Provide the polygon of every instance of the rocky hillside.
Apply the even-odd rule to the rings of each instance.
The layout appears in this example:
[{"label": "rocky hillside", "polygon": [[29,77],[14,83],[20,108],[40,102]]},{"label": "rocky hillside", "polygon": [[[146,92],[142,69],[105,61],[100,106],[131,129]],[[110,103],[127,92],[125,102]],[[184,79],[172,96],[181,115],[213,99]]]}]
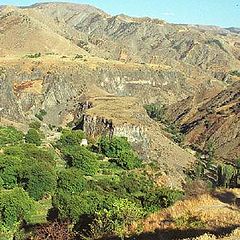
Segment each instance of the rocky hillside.
[{"label": "rocky hillside", "polygon": [[207,101],[198,103],[197,102],[195,97],[190,97],[172,106],[168,111],[170,118],[177,123],[180,124],[181,131],[186,134],[186,142],[189,144],[196,145],[202,149],[207,149],[210,144],[213,145],[216,157],[222,160],[229,161],[234,161],[239,159],[240,145],[240,134],[239,136],[240,128],[240,82],[237,82],[226,89],[227,90],[222,91],[214,97]]},{"label": "rocky hillside", "polygon": [[[21,8],[1,6],[0,11],[0,109],[1,124],[21,124],[26,127],[28,122],[37,116],[47,125],[65,126],[70,122],[84,120],[83,126],[90,135],[99,135],[110,122],[114,127],[114,134],[127,136],[137,148],[143,143],[143,149],[137,149],[146,160],[155,160],[165,167],[165,175],[171,175],[175,183],[184,177],[183,170],[196,159],[189,153],[165,137],[160,126],[149,119],[142,106],[147,103],[158,102],[169,104],[182,104],[176,112],[180,113],[184,103],[193,97],[204,108],[201,98],[206,102],[226,89],[231,84],[237,82],[233,87],[234,91],[238,91],[237,85],[239,80],[240,58],[240,36],[235,30],[212,27],[169,24],[163,20],[146,18],[135,18],[123,15],[112,16],[93,6],[63,3],[44,3]],[[88,101],[92,102],[92,108],[82,112],[82,107]],[[231,143],[231,149],[236,149],[237,139],[236,143]],[[220,139],[224,131],[221,131],[216,139]],[[209,114],[202,111],[203,117]],[[231,115],[236,113],[230,108]],[[238,116],[233,118],[238,122]],[[238,96],[234,101],[238,101]]]},{"label": "rocky hillside", "polygon": [[[184,25],[174,25],[158,19],[142,18],[133,18],[125,15],[111,16],[97,9],[87,6],[78,6],[66,4],[58,4],[57,6],[52,4],[43,4],[32,7],[39,12],[47,14],[51,17],[54,17],[56,21],[62,22],[77,31],[85,34],[88,38],[83,40],[82,45],[89,46],[89,51],[99,56],[118,60],[145,63],[166,63],[172,65],[181,63],[184,67],[188,64],[207,70],[219,79],[223,79],[227,77],[228,71],[239,67],[239,35],[235,35],[228,31],[216,31],[216,28],[199,27]],[[93,44],[95,49],[91,49]]]}]

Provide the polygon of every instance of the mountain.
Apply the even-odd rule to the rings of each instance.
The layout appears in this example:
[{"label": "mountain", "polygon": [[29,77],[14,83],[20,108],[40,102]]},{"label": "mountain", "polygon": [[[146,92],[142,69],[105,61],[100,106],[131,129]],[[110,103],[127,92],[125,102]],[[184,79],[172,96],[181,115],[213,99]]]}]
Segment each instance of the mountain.
[{"label": "mountain", "polygon": [[[112,16],[94,7],[87,5],[64,3],[40,3],[26,7],[14,7],[2,6],[0,12],[1,25],[0,30],[0,94],[0,115],[2,123],[8,123],[25,125],[43,110],[47,113],[44,117],[44,124],[59,125],[64,126],[71,121],[78,122],[83,116],[87,116],[85,124],[101,124],[93,128],[87,127],[90,135],[101,135],[106,126],[102,126],[101,119],[105,122],[112,122],[115,129],[115,134],[126,136],[135,144],[136,148],[142,144],[144,147],[138,149],[147,161],[155,160],[167,168],[174,180],[170,180],[178,184],[184,176],[184,169],[193,163],[195,158],[192,154],[181,148],[166,137],[163,130],[154,121],[149,119],[142,105],[156,102],[173,106],[181,106],[175,111],[180,113],[186,102],[193,98],[205,109],[206,98],[210,101],[220,94],[230,88],[235,89],[239,81],[240,57],[240,39],[239,35],[230,30],[216,27],[171,24],[159,19],[143,18],[136,18],[124,15]],[[93,108],[82,113],[79,107],[92,100]],[[238,154],[237,142],[226,148]],[[101,111],[98,110],[99,102],[95,98],[101,98]],[[202,111],[202,118],[207,118],[209,113]],[[129,108],[134,115],[122,114],[126,112]],[[189,137],[191,128],[185,131]],[[109,94],[115,98],[105,98]],[[219,132],[218,140],[224,132]],[[233,118],[238,122],[238,116]],[[119,107],[118,101],[123,103]],[[235,158],[235,153],[230,157]],[[226,122],[226,126],[232,122]]]},{"label": "mountain", "polygon": [[19,238],[44,239],[48,236],[53,239],[124,239],[194,239],[221,239],[239,239],[239,203],[240,191],[229,187],[239,187],[240,127],[240,37],[238,28],[181,24],[172,24],[160,19],[130,17],[123,14],[113,16],[89,4],[53,3],[39,3],[26,7],[0,6],[0,226],[0,236],[9,239]]}]

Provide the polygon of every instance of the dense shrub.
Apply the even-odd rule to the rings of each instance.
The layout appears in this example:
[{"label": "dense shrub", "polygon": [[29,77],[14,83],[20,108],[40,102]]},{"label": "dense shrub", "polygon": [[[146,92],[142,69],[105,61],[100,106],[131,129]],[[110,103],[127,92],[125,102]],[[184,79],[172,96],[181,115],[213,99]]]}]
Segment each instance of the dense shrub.
[{"label": "dense shrub", "polygon": [[138,157],[134,152],[130,144],[125,137],[115,137],[111,138],[105,137],[100,139],[99,143],[99,147],[101,152],[108,157],[112,158],[112,160],[124,169],[133,169],[141,166],[141,161]]},{"label": "dense shrub", "polygon": [[150,191],[155,187],[153,181],[149,179],[149,177],[141,173],[129,173],[125,172],[127,173],[122,174],[120,178],[120,182],[119,185],[121,189],[125,189],[128,194],[130,194],[131,197],[140,197],[144,195]]},{"label": "dense shrub", "polygon": [[108,207],[97,212],[96,218],[93,222],[90,227],[90,231],[89,235],[91,239],[97,239],[105,234],[113,235],[112,234],[122,237],[127,236],[128,227],[133,223],[137,221],[143,217],[143,209],[127,199],[115,199]]},{"label": "dense shrub", "polygon": [[171,136],[172,140],[179,144],[183,142],[184,138],[184,136],[181,132],[178,126],[168,120],[165,113],[166,112],[166,108],[165,105],[158,104],[154,103],[147,105],[144,106],[150,118],[151,118],[164,124],[165,128],[163,129],[172,135]]},{"label": "dense shrub", "polygon": [[37,200],[42,198],[44,195],[53,193],[56,185],[56,175],[53,169],[54,166],[53,161],[53,157],[51,153],[46,150],[40,149],[33,145],[24,144],[22,145],[10,146],[3,150],[5,154],[0,155],[0,176],[3,181],[3,188],[10,189],[15,187],[18,185],[23,186],[26,191],[29,192],[30,196]]},{"label": "dense shrub", "polygon": [[41,123],[38,121],[34,121],[30,123],[29,126],[31,128],[37,130],[39,130],[41,126]]},{"label": "dense shrub", "polygon": [[168,207],[174,204],[175,202],[183,197],[183,192],[178,190],[172,190],[168,188],[160,188],[156,189],[147,193],[144,197],[142,203],[145,210],[149,212],[153,212],[159,210],[159,209]]},{"label": "dense shrub", "polygon": [[58,146],[58,147],[62,148],[68,146],[79,145],[81,144],[82,140],[85,136],[84,132],[80,130],[73,131],[65,129],[62,132],[61,138],[60,139],[57,144]]},{"label": "dense shrub", "polygon": [[48,163],[52,165],[55,165],[55,155],[53,150],[45,148],[40,148],[33,144],[20,144],[18,145],[5,147],[4,150],[4,154],[18,157],[25,161],[29,162],[30,164],[36,162],[44,162]]},{"label": "dense shrub", "polygon": [[18,157],[10,156],[0,155],[0,177],[2,180],[2,184],[5,189],[10,189],[16,187],[18,182],[18,178],[21,167],[21,161]]},{"label": "dense shrub", "polygon": [[42,142],[40,135],[38,131],[32,128],[30,128],[25,136],[25,142],[27,143],[34,144],[38,146],[40,146]]},{"label": "dense shrub", "polygon": [[54,193],[56,187],[57,181],[56,173],[55,172],[50,165],[42,162],[38,162],[40,163],[35,163],[29,166],[25,166],[23,170],[22,171],[22,176],[21,183],[24,188],[29,194],[33,199],[38,200],[42,199],[44,196],[49,195]]},{"label": "dense shrub", "polygon": [[164,105],[152,103],[153,104],[145,105],[144,108],[146,109],[147,113],[149,116],[151,118],[158,121],[164,122],[165,120],[165,115],[166,107]]},{"label": "dense shrub", "polygon": [[73,193],[62,191],[64,190],[59,190],[54,198],[53,203],[54,207],[58,209],[60,219],[69,219],[74,222],[78,222],[84,214],[85,215],[92,216],[94,215],[96,211],[98,211],[103,208],[104,204],[104,199],[107,197],[102,194],[96,191],[86,191],[81,193],[77,193],[71,194]]},{"label": "dense shrub", "polygon": [[6,145],[18,143],[22,141],[23,139],[23,133],[19,131],[12,127],[1,127],[0,125],[0,147]]},{"label": "dense shrub", "polygon": [[0,193],[0,217],[1,215],[0,222],[0,232],[17,230],[16,227],[17,227],[16,223],[21,223],[23,220],[28,221],[29,217],[34,213],[35,209],[35,204],[34,202],[23,189],[19,188],[15,188],[15,189],[9,191],[1,190]]},{"label": "dense shrub", "polygon": [[130,144],[125,137],[116,137],[114,136],[113,138],[105,137],[101,138],[99,142],[99,146],[101,150],[102,153],[108,157],[112,157],[113,158],[118,157],[120,153],[124,151],[128,151],[132,150],[132,148]]},{"label": "dense shrub", "polygon": [[61,189],[66,192],[73,193],[79,193],[83,191],[86,186],[86,181],[83,175],[82,171],[74,168],[68,168],[70,169],[65,169],[60,172],[58,178],[57,186]]},{"label": "dense shrub", "polygon": [[64,157],[70,167],[75,167],[82,170],[84,174],[89,175],[93,175],[98,171],[99,167],[99,163],[96,154],[90,151],[85,147],[75,145],[75,146],[68,147],[63,150]]},{"label": "dense shrub", "polygon": [[26,57],[31,58],[37,58],[41,57],[41,53],[33,53],[35,54],[30,54],[26,55]]},{"label": "dense shrub", "polygon": [[124,169],[128,169],[129,170],[140,167],[142,163],[142,162],[138,157],[133,151],[124,151],[120,152],[118,157],[112,160],[116,163],[116,164]]},{"label": "dense shrub", "polygon": [[48,113],[43,109],[42,109],[37,113],[36,112],[35,117],[39,119],[41,121],[43,121],[44,116]]}]

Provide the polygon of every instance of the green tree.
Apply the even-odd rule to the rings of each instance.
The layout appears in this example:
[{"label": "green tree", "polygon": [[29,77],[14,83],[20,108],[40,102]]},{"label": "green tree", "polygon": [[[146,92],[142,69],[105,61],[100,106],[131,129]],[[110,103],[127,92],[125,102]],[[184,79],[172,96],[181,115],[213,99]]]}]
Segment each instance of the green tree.
[{"label": "green tree", "polygon": [[94,175],[99,169],[99,162],[96,154],[88,150],[86,147],[80,146],[75,145],[75,146],[68,147],[63,150],[64,157],[70,167],[75,167],[82,170],[84,174],[89,175]]},{"label": "green tree", "polygon": [[1,239],[5,239],[5,237],[10,235],[11,237],[17,230],[24,219],[27,223],[29,218],[35,211],[35,203],[22,188],[16,188],[11,190],[5,191],[7,190],[1,190],[0,193],[0,217],[1,215],[0,222],[0,235]]},{"label": "green tree", "polygon": [[41,148],[33,144],[18,144],[20,145],[9,146],[4,148],[4,154],[18,157],[22,160],[29,162],[29,164],[33,163],[34,162],[44,162],[48,163],[52,165],[55,165],[55,155],[54,150],[45,148]]},{"label": "green tree", "polygon": [[96,191],[85,191],[81,193],[75,193],[73,194],[69,192],[66,192],[61,189],[59,189],[53,200],[53,206],[58,209],[60,217],[60,219],[69,219],[75,223],[79,221],[83,215],[91,217],[95,214],[95,212],[103,208],[106,196]]},{"label": "green tree", "polygon": [[39,132],[37,130],[30,128],[25,136],[25,141],[26,143],[35,144],[35,145],[40,146],[42,142]]},{"label": "green tree", "polygon": [[101,152],[108,157],[112,158],[112,162],[118,163],[116,164],[124,169],[133,169],[141,166],[141,161],[133,150],[131,145],[130,144],[127,140],[127,138],[121,137],[115,137],[111,138],[105,137],[100,139],[99,143],[99,147]]},{"label": "green tree", "polygon": [[53,194],[56,188],[57,182],[57,177],[55,172],[51,165],[48,164],[43,162],[38,162],[40,163],[32,163],[34,164],[28,166],[24,166],[21,177],[21,183],[24,188],[29,194],[33,199],[38,200],[42,199],[45,195],[49,195]]},{"label": "green tree", "polygon": [[2,179],[3,183],[3,187],[6,189],[10,189],[16,187],[18,182],[18,178],[19,172],[21,168],[21,161],[18,157],[12,156],[0,155],[0,178]]},{"label": "green tree", "polygon": [[25,135],[21,132],[12,127],[4,127],[0,126],[0,147],[3,146],[11,144],[14,144],[23,141],[23,136]]},{"label": "green tree", "polygon": [[85,136],[84,132],[80,130],[72,131],[73,130],[64,129],[62,132],[62,134],[59,141],[58,141],[57,145],[59,148],[68,147],[66,146],[80,145],[82,141],[82,140]]},{"label": "green tree", "polygon": [[58,178],[57,186],[61,189],[66,192],[73,193],[79,193],[83,191],[85,189],[86,185],[86,181],[81,170],[73,168],[68,168],[70,169],[65,169],[60,172]]}]

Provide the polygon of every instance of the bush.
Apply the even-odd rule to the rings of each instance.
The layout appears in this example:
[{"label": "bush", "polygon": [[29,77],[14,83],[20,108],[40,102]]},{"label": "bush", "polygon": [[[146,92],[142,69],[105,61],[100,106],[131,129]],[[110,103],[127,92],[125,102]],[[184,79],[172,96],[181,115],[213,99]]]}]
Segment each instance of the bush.
[{"label": "bush", "polygon": [[44,196],[53,194],[56,188],[57,183],[57,179],[55,171],[47,164],[45,163],[35,163],[28,167],[26,165],[24,169],[23,168],[21,183],[24,188],[29,194],[33,199],[38,200],[42,199]]},{"label": "bush", "polygon": [[131,146],[128,142],[126,138],[122,137],[114,137],[111,139],[107,137],[105,137],[100,139],[99,143],[99,147],[101,152],[108,157],[112,158],[112,162],[118,163],[116,164],[124,169],[133,169],[141,166],[141,161],[138,157],[134,152]]},{"label": "bush", "polygon": [[150,191],[155,187],[153,181],[152,181],[147,177],[149,176],[144,175],[141,173],[130,173],[126,172],[120,176],[120,181],[119,185],[121,189],[125,189],[126,191],[130,196],[131,197],[141,197],[143,196]]},{"label": "bush", "polygon": [[118,157],[120,153],[124,151],[128,151],[132,150],[132,148],[130,144],[128,143],[127,138],[122,137],[118,137],[114,136],[111,140],[109,137],[105,137],[101,138],[98,145],[99,145],[100,149],[101,152],[108,157],[113,158]]},{"label": "bush", "polygon": [[30,128],[25,136],[25,142],[27,143],[34,144],[38,146],[40,146],[42,142],[40,135],[37,130]]},{"label": "bush", "polygon": [[138,157],[133,151],[122,151],[121,153],[120,151],[119,157],[113,160],[116,164],[124,169],[130,170],[132,169],[141,167],[141,164],[142,162]]},{"label": "bush", "polygon": [[158,121],[164,122],[165,120],[165,115],[166,107],[163,105],[152,103],[153,104],[145,105],[144,108],[146,109],[147,113],[149,116],[151,118]]},{"label": "bush", "polygon": [[17,224],[22,222],[24,220],[27,222],[30,216],[34,213],[35,209],[35,204],[34,202],[23,189],[19,188],[15,188],[15,189],[9,191],[5,191],[5,190],[0,191],[0,217],[1,215],[0,222],[0,232],[5,229],[5,230],[10,231],[17,230],[18,226]]},{"label": "bush", "polygon": [[94,216],[95,212],[98,211],[103,208],[104,200],[107,197],[103,195],[96,191],[88,191],[80,193],[75,193],[73,194],[68,192],[64,192],[64,191],[60,189],[57,193],[53,200],[53,206],[57,209],[58,209],[60,219],[68,219],[76,223],[80,220],[83,215],[91,217],[92,216]]},{"label": "bush", "polygon": [[78,145],[80,145],[82,141],[82,140],[85,136],[84,132],[80,130],[73,131],[65,129],[62,132],[61,138],[60,139],[57,144],[58,147],[61,148],[69,146]]},{"label": "bush", "polygon": [[183,196],[183,192],[176,190],[172,190],[168,188],[160,188],[149,192],[145,195],[143,200],[142,202],[143,206],[147,212],[154,212],[162,208],[164,208],[168,207],[172,205],[178,200],[180,200]]},{"label": "bush", "polygon": [[11,144],[19,143],[20,142],[23,140],[24,134],[21,132],[12,127],[1,127],[0,125],[0,147],[3,146]]},{"label": "bush", "polygon": [[37,112],[35,115],[36,119],[37,118],[41,121],[43,121],[44,116],[48,113],[43,109],[41,109],[38,114]]},{"label": "bush", "polygon": [[230,72],[230,75],[240,77],[240,70],[234,70]]},{"label": "bush", "polygon": [[58,181],[57,183],[57,187],[61,189],[65,192],[74,193],[79,193],[83,191],[85,189],[86,185],[86,181],[81,170],[71,168],[69,169],[65,169],[59,173]]},{"label": "bush", "polygon": [[36,53],[34,54],[30,54],[26,55],[26,57],[31,58],[37,58],[41,57],[41,53]]},{"label": "bush", "polygon": [[55,166],[55,155],[54,151],[48,149],[44,149],[40,148],[33,144],[20,144],[18,145],[6,147],[4,149],[4,154],[18,157],[25,162],[27,162],[27,164],[30,164],[36,162],[44,162],[49,164],[53,166],[54,164]]},{"label": "bush", "polygon": [[37,130],[39,130],[41,126],[41,123],[37,121],[34,121],[30,123],[29,126],[31,128]]},{"label": "bush", "polygon": [[21,167],[21,161],[18,157],[12,156],[10,156],[0,155],[0,177],[2,181],[2,186],[6,189],[11,189],[17,186],[18,182],[18,178]]},{"label": "bush", "polygon": [[73,167],[75,167],[82,170],[84,174],[89,175],[94,175],[99,169],[99,162],[96,154],[90,151],[85,147],[81,146],[71,146],[73,147],[68,147],[63,149],[64,158],[67,162],[68,166]]},{"label": "bush", "polygon": [[114,234],[120,237],[127,235],[129,226],[143,217],[143,209],[127,199],[115,199],[109,207],[101,210],[98,212],[96,218],[90,226],[90,231],[89,236],[93,239],[97,239],[102,236],[107,234],[110,235]]}]

